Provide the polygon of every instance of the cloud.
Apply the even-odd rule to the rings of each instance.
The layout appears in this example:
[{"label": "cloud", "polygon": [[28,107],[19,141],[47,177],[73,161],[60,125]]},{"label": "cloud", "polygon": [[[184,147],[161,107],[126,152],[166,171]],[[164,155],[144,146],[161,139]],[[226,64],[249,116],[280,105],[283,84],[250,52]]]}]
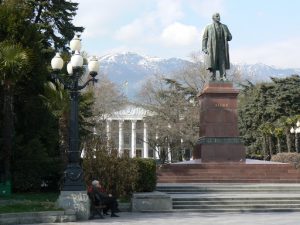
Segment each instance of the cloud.
[{"label": "cloud", "polygon": [[154,13],[159,20],[162,25],[164,26],[179,20],[183,18],[184,17],[184,13],[182,9],[182,1],[178,0],[158,0],[157,3],[157,11]]},{"label": "cloud", "polygon": [[286,68],[300,68],[299,58],[300,46],[300,37],[295,38],[287,39],[256,46],[247,46],[232,50],[231,57],[234,62],[260,63],[268,64],[269,65],[273,65],[277,67]]},{"label": "cloud", "polygon": [[166,27],[163,31],[161,35],[161,37],[164,43],[168,46],[175,46],[179,45],[182,46],[186,46],[191,45],[198,41],[199,37],[200,37],[200,33],[195,26],[186,25],[181,23],[175,22]]},{"label": "cloud", "polygon": [[120,41],[156,42],[159,40],[157,37],[161,32],[164,27],[182,18],[183,18],[184,14],[182,10],[182,4],[180,0],[156,0],[156,5],[154,10],[146,12],[140,17],[125,25],[119,28],[115,33],[114,38]]},{"label": "cloud", "polygon": [[135,21],[122,27],[116,32],[114,37],[118,40],[128,41],[133,39],[137,39],[144,35],[144,27],[141,20],[135,20]]},{"label": "cloud", "polygon": [[[97,52],[101,53],[119,50],[133,51],[138,49],[144,54],[149,54],[169,56],[172,54],[179,54],[184,52],[184,55],[194,47],[198,48],[200,37],[199,33],[195,27],[186,24],[184,21],[188,15],[185,16],[187,4],[186,0],[153,0],[149,1],[131,0],[122,1],[118,0],[77,0],[79,3],[79,9],[75,21],[75,25],[85,26],[85,30],[82,37],[88,43],[86,51],[91,52]],[[194,0],[188,0],[188,5],[189,3]],[[104,42],[107,43],[105,47]]]},{"label": "cloud", "polygon": [[120,18],[121,16],[129,10],[135,7],[140,7],[138,6],[142,3],[138,0],[128,0],[124,1],[116,0],[96,0],[98,1],[92,0],[75,0],[74,2],[79,3],[77,14],[74,19],[74,24],[78,26],[84,26],[85,30],[83,36],[87,38],[98,38],[110,34],[112,29],[110,25]]},{"label": "cloud", "polygon": [[223,0],[190,0],[190,3],[191,7],[199,16],[207,18],[211,18],[213,13],[217,12],[221,13],[221,17],[224,12],[225,14],[225,1]]}]

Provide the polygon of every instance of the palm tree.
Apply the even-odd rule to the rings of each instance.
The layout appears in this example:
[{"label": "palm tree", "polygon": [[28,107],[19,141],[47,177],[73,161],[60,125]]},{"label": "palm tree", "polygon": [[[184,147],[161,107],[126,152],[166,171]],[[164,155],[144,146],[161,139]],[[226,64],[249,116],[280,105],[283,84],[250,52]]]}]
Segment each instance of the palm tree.
[{"label": "palm tree", "polygon": [[3,99],[2,114],[3,120],[2,135],[3,141],[2,148],[3,146],[4,175],[5,181],[9,181],[11,177],[11,172],[10,165],[12,150],[13,141],[14,125],[13,119],[14,111],[14,104],[13,100],[14,94],[14,88],[17,82],[21,76],[26,74],[29,70],[29,54],[21,45],[12,43],[6,41],[0,43],[0,79],[3,90]]},{"label": "palm tree", "polygon": [[[58,120],[59,146],[60,154],[62,161],[65,167],[67,165],[69,144],[69,135],[70,105],[70,95],[68,91],[64,88],[63,84],[58,82],[54,83],[53,82],[49,82],[44,85],[44,95],[40,95],[44,103],[49,110]],[[86,118],[91,117],[89,110],[94,101],[93,96],[91,92],[85,92],[80,96],[79,111],[79,122],[83,131],[83,127],[88,127],[89,125]]]},{"label": "palm tree", "polygon": [[279,119],[279,123],[283,125],[284,131],[286,137],[286,141],[288,152],[291,152],[292,146],[292,142],[291,138],[290,129],[294,122],[292,118],[285,116],[284,116]]},{"label": "palm tree", "polygon": [[60,154],[63,163],[66,165],[67,161],[67,155],[69,147],[69,141],[68,143],[69,136],[68,125],[69,121],[70,103],[70,97],[68,91],[64,89],[63,85],[60,83],[55,83],[49,82],[44,85],[44,95],[40,96],[46,106],[49,110],[54,116],[54,117],[58,119],[59,146]]},{"label": "palm tree", "polygon": [[[258,129],[258,131],[262,134],[263,140],[263,146],[262,144],[263,149],[264,159],[272,157],[273,151],[273,145],[272,138],[273,130],[273,126],[270,122],[266,122],[266,123],[261,124]],[[266,157],[266,155],[268,148],[269,150],[268,157]]]},{"label": "palm tree", "polygon": [[274,134],[276,138],[277,142],[277,145],[278,153],[281,153],[282,152],[281,141],[282,137],[283,139],[284,133],[284,128],[282,127],[278,127],[280,126],[274,128]]},{"label": "palm tree", "polygon": [[265,125],[267,132],[268,143],[269,149],[269,154],[271,158],[273,155],[274,147],[272,137],[274,134],[274,125],[270,122],[266,122]]}]

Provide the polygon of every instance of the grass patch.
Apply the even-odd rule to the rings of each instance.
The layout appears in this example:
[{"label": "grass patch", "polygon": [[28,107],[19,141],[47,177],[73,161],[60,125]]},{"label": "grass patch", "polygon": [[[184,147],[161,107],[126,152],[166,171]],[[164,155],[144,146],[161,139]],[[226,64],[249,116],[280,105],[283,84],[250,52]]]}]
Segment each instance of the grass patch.
[{"label": "grass patch", "polygon": [[63,210],[61,209],[56,207],[55,204],[56,200],[58,199],[59,193],[15,193],[9,196],[1,197],[0,198],[0,213],[5,213],[26,212],[46,211],[50,211]]},{"label": "grass patch", "polygon": [[9,196],[4,196],[0,197],[0,200],[9,200],[26,201],[47,201],[54,202],[58,199],[59,193],[14,193]]},{"label": "grass patch", "polygon": [[23,203],[19,203],[7,205],[0,206],[0,213],[8,213],[25,212],[29,212],[48,211],[56,211],[63,210],[54,206],[56,205],[52,202],[46,202],[48,203],[42,202],[25,202]]},{"label": "grass patch", "polygon": [[121,203],[130,203],[131,199],[130,197],[126,196],[127,197],[122,197],[118,198],[118,201]]}]

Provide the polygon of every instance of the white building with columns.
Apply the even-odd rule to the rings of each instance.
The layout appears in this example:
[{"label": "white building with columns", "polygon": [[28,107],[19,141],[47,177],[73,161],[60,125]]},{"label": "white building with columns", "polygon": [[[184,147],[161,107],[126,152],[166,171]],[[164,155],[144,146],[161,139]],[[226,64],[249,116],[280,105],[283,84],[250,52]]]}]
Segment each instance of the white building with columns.
[{"label": "white building with columns", "polygon": [[106,122],[106,132],[108,141],[113,142],[118,149],[120,155],[123,154],[128,154],[130,157],[155,158],[157,157],[156,151],[150,148],[148,144],[148,127],[146,122],[143,121],[146,116],[151,116],[151,112],[148,111],[140,107],[129,105],[124,109],[113,113],[105,118]]}]

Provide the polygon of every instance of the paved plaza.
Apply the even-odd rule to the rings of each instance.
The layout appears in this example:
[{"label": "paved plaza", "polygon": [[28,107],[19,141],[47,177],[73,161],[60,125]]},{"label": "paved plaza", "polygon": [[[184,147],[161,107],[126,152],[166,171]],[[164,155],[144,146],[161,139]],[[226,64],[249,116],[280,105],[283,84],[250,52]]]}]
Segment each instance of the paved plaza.
[{"label": "paved plaza", "polygon": [[[95,224],[110,225],[144,225],[148,224],[159,225],[226,225],[293,225],[299,225],[300,217],[300,213],[295,212],[291,212],[267,213],[134,213],[122,212],[124,213],[119,213],[120,217],[116,218],[105,217],[105,219],[96,219],[88,221],[81,222],[59,223],[68,225],[87,224],[91,225]],[[57,223],[53,224],[50,225],[57,225]]]}]

